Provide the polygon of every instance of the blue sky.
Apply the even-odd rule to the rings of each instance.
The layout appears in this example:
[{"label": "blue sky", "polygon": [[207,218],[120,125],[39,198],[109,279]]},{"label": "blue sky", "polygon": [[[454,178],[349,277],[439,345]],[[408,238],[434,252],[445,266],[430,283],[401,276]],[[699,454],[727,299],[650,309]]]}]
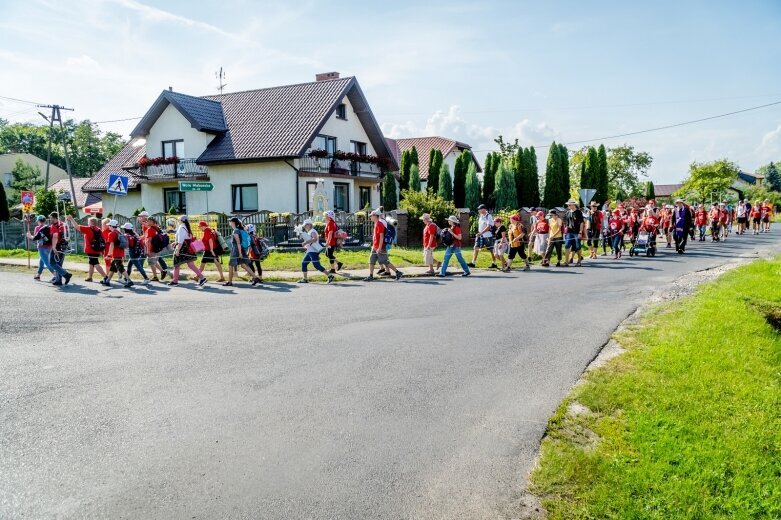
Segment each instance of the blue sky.
[{"label": "blue sky", "polygon": [[[25,1],[0,0],[0,96],[74,106],[74,117],[99,121],[141,116],[162,89],[172,86],[178,91],[198,95],[216,92],[215,70],[226,68],[228,91],[310,81],[315,73],[333,70],[357,76],[387,136],[443,135],[470,143],[482,158],[498,133],[529,146],[583,140],[681,122],[781,100],[781,1],[550,2],[508,1],[385,2],[333,1],[261,2],[239,1],[208,2],[131,0]],[[676,182],[684,177],[690,162],[728,157],[749,171],[771,160],[781,161],[781,104],[719,120],[604,142],[608,146],[627,143],[654,156],[651,179],[657,182]],[[40,119],[33,107],[0,99],[0,117],[20,121]],[[135,121],[101,124],[102,129],[128,134]]]}]

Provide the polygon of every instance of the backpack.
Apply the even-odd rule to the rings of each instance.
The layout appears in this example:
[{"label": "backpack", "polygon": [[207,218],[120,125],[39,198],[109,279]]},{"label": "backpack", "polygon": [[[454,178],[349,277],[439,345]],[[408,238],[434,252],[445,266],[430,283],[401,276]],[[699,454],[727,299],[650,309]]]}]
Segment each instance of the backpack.
[{"label": "backpack", "polygon": [[390,245],[394,243],[396,238],[396,228],[389,223],[386,224],[385,232],[384,241],[386,245]]},{"label": "backpack", "polygon": [[128,245],[129,247],[128,252],[129,258],[134,259],[138,259],[143,257],[144,252],[141,246],[141,242],[138,236],[133,235],[127,237]]},{"label": "backpack", "polygon": [[250,246],[249,248],[253,259],[259,259],[261,255],[261,248],[259,244],[259,238],[256,236],[251,236]]},{"label": "backpack", "polygon": [[249,249],[250,245],[250,237],[248,233],[244,230],[243,229],[239,229],[240,239],[241,245],[244,250],[245,250]]},{"label": "backpack", "polygon": [[449,229],[446,229],[442,230],[442,242],[444,246],[448,247],[453,245],[454,241],[454,237],[450,231]]},{"label": "backpack", "polygon": [[123,233],[116,232],[118,233],[117,238],[115,242],[115,246],[123,249],[127,249],[129,244],[128,243],[128,237]]},{"label": "backpack", "polygon": [[225,239],[220,233],[216,233],[216,237],[215,252],[218,256],[226,253],[229,249],[228,243]]},{"label": "backpack", "polygon": [[256,242],[257,240],[257,245],[259,249],[259,256],[258,254],[260,260],[265,260],[269,256],[270,250],[265,240],[265,239],[259,237],[255,237]]},{"label": "backpack", "polygon": [[152,249],[154,253],[158,253],[162,251],[168,247],[170,243],[170,238],[167,233],[163,232],[158,226],[156,229],[156,234],[151,238]]},{"label": "backpack", "polygon": [[92,235],[90,242],[90,246],[93,251],[98,252],[103,252],[106,246],[105,239],[103,238],[101,230],[95,227],[91,227]]},{"label": "backpack", "polygon": [[48,225],[41,228],[36,235],[42,242],[42,246],[46,246],[51,244],[51,230]]}]

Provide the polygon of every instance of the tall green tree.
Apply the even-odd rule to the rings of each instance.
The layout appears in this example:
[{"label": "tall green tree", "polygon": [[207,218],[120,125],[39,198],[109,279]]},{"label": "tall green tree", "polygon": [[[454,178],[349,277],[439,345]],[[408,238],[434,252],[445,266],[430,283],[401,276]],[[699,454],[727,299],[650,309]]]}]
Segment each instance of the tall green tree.
[{"label": "tall green tree", "polygon": [[720,198],[732,184],[737,177],[739,170],[736,164],[726,159],[722,159],[714,161],[701,163],[694,162],[690,165],[689,176],[685,181],[679,193],[686,195],[695,195],[699,201],[708,201],[711,197],[716,198]]},{"label": "tall green tree", "polygon": [[465,207],[474,212],[480,203],[480,198],[481,188],[479,179],[477,175],[477,170],[474,161],[470,161],[469,167],[467,171],[465,193]]},{"label": "tall green tree", "polygon": [[561,147],[554,141],[550,147],[546,165],[544,202],[544,206],[549,208],[562,206],[569,196],[568,186],[569,182],[569,174],[568,169],[563,176],[562,167],[564,163],[561,157]]},{"label": "tall green tree", "polygon": [[409,188],[410,170],[411,165],[410,156],[411,155],[409,150],[404,150],[401,156],[401,160],[399,176],[399,188],[401,193],[402,193]]},{"label": "tall green tree", "polygon": [[409,159],[412,165],[413,164],[419,166],[419,161],[418,152],[415,146],[413,144],[412,150],[411,148]]},{"label": "tall green tree", "polygon": [[768,189],[773,190],[771,191],[781,192],[781,175],[778,170],[778,167],[771,161],[764,172],[765,180],[764,178],[764,183]]},{"label": "tall green tree", "polygon": [[40,188],[35,191],[35,202],[33,210],[35,213],[47,216],[52,212],[57,211],[59,212],[57,206],[57,193],[53,190],[45,190]]},{"label": "tall green tree", "polygon": [[397,209],[398,202],[397,195],[396,177],[391,173],[387,173],[383,180],[382,201],[382,205],[385,211],[391,211]]},{"label": "tall green tree", "polygon": [[571,194],[571,190],[569,170],[569,153],[567,148],[563,144],[559,144],[559,173],[562,185],[568,199]]},{"label": "tall green tree", "polygon": [[419,168],[417,164],[413,164],[410,169],[410,191],[421,192],[421,183],[419,171]]},{"label": "tall green tree", "polygon": [[441,150],[432,149],[430,155],[431,159],[429,165],[429,170],[427,180],[427,188],[431,193],[436,194],[439,188],[439,175],[443,160],[443,156]]},{"label": "tall green tree", "polygon": [[647,172],[654,160],[648,153],[635,151],[633,146],[623,145],[615,148],[611,148],[607,151],[608,189],[608,197],[614,199],[619,189],[624,193],[633,196],[642,195],[642,178],[647,177]]},{"label": "tall green tree", "polygon": [[597,185],[598,157],[596,148],[588,147],[586,154],[585,159],[582,163],[582,175],[580,181],[580,189],[596,189]]},{"label": "tall green tree", "polygon": [[606,147],[601,143],[597,151],[598,159],[598,166],[596,176],[596,187],[597,191],[593,199],[602,204],[609,199],[609,177]]},{"label": "tall green tree", "polygon": [[0,222],[7,222],[10,218],[10,214],[8,202],[6,195],[4,186],[2,182],[0,182]]},{"label": "tall green tree", "polygon": [[497,169],[496,178],[496,189],[494,193],[495,203],[494,208],[497,210],[508,210],[515,209],[518,202],[514,176],[512,171],[504,165],[504,161],[500,161]]},{"label": "tall green tree", "polygon": [[498,165],[501,159],[501,155],[490,152],[486,158],[484,170],[482,202],[490,208],[493,208],[495,203],[494,195],[495,187],[495,176]]},{"label": "tall green tree", "polygon": [[466,174],[468,169],[468,162],[462,153],[456,159],[453,176],[453,201],[456,207],[460,208],[464,207],[465,197]]},{"label": "tall green tree", "polygon": [[442,163],[439,175],[439,185],[437,195],[444,200],[453,201],[453,190],[452,179],[449,171],[449,167],[447,163]]},{"label": "tall green tree", "polygon": [[647,200],[654,199],[655,199],[655,188],[653,182],[649,181],[647,181],[645,187],[645,193],[644,195]]},{"label": "tall green tree", "polygon": [[523,147],[519,147],[514,159],[514,179],[516,191],[517,201],[516,207],[519,208],[524,207],[524,194],[527,190],[526,185],[528,181],[528,177],[525,171],[525,165],[524,157],[525,151]]},{"label": "tall green tree", "polygon": [[538,164],[535,147],[531,146],[527,149],[527,161],[529,184],[529,207],[539,207],[541,203],[540,185],[540,181],[538,169]]},{"label": "tall green tree", "polygon": [[43,186],[44,182],[40,169],[37,165],[33,166],[19,159],[14,162],[14,167],[11,173],[12,177],[9,186],[9,199],[12,205],[20,204],[20,191],[34,191]]}]

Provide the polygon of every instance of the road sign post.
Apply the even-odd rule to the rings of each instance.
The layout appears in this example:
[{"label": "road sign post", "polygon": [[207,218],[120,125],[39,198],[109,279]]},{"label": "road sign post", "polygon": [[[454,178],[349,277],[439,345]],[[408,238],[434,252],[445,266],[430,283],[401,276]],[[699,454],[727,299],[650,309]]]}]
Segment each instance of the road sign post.
[{"label": "road sign post", "polygon": [[585,188],[579,190],[580,197],[583,202],[584,206],[588,206],[591,200],[596,193],[596,189]]},{"label": "road sign post", "polygon": [[114,203],[112,216],[116,216],[116,211],[118,196],[128,196],[128,183],[129,179],[128,176],[117,173],[111,173],[110,172],[106,190],[108,194],[114,194]]}]

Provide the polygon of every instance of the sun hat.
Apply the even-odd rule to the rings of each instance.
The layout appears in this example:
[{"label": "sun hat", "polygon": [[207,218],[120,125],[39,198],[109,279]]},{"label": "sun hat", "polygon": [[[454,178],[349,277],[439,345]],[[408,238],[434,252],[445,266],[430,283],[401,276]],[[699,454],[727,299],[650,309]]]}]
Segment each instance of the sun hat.
[{"label": "sun hat", "polygon": [[121,226],[123,229],[127,230],[131,230],[133,229],[133,225],[129,222],[127,222]]},{"label": "sun hat", "polygon": [[248,224],[246,227],[246,231],[249,232],[255,232],[255,228],[256,229],[254,224]]},{"label": "sun hat", "polygon": [[382,212],[379,207],[378,209],[374,209],[370,214],[370,216],[382,216]]},{"label": "sun hat", "polygon": [[47,218],[43,215],[37,215],[36,220],[39,221],[45,221],[46,219]]},{"label": "sun hat", "polygon": [[591,201],[589,205],[592,206],[599,206],[599,203],[596,201]]},{"label": "sun hat", "polygon": [[181,215],[179,218],[180,221],[184,222],[188,221],[188,219],[187,215]]},{"label": "sun hat", "polygon": [[427,220],[431,220],[431,217],[429,213],[425,213],[421,215],[420,220],[424,221]]},{"label": "sun hat", "polygon": [[539,211],[536,213],[536,217],[539,218],[543,218],[545,215],[544,211]]},{"label": "sun hat", "polygon": [[166,222],[168,226],[173,226],[176,224],[176,220],[173,218],[168,218]]},{"label": "sun hat", "polygon": [[514,214],[510,216],[510,220],[518,222],[521,221],[521,217],[519,215],[515,214]]},{"label": "sun hat", "polygon": [[455,224],[459,224],[459,221],[458,217],[450,215],[447,219],[448,221],[453,223]]},{"label": "sun hat", "polygon": [[111,219],[108,224],[110,228],[111,227],[118,227],[118,222],[119,221]]},{"label": "sun hat", "polygon": [[548,215],[556,215],[557,213],[555,209],[550,209],[548,213]]},{"label": "sun hat", "polygon": [[332,219],[335,219],[335,213],[333,210],[329,210],[324,213],[325,215],[326,216]]},{"label": "sun hat", "polygon": [[148,217],[151,215],[146,211],[141,211],[138,215],[138,217]]},{"label": "sun hat", "polygon": [[684,202],[683,199],[679,198],[675,200],[676,205],[678,203],[682,203]]},{"label": "sun hat", "polygon": [[573,205],[577,207],[578,205],[577,201],[573,200],[575,199],[570,198],[566,203],[566,205]]},{"label": "sun hat", "polygon": [[310,219],[308,218],[304,220],[302,224],[304,226],[309,225],[313,225],[313,221]]},{"label": "sun hat", "polygon": [[198,227],[208,227],[208,223],[205,221],[202,220],[198,222]]}]

